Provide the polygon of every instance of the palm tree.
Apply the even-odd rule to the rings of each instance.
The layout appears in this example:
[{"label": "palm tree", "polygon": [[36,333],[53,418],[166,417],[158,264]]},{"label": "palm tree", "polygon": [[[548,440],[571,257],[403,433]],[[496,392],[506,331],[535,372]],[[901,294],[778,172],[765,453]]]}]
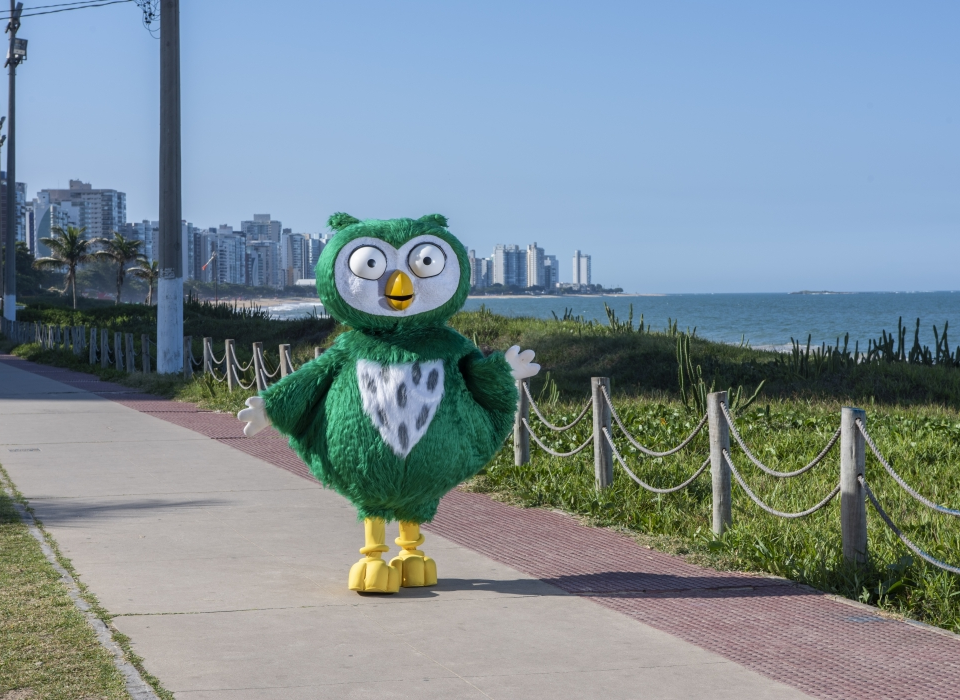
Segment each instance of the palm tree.
[{"label": "palm tree", "polygon": [[115,304],[119,304],[121,292],[125,277],[127,263],[138,262],[145,259],[140,250],[143,242],[136,239],[128,239],[114,230],[112,238],[97,238],[94,242],[103,248],[92,253],[95,258],[114,261],[117,265],[117,290]]},{"label": "palm tree", "polygon": [[59,226],[53,226],[51,230],[51,237],[39,239],[51,250],[50,256],[39,258],[33,262],[36,269],[67,269],[66,282],[63,292],[65,294],[68,288],[72,288],[73,308],[76,309],[76,272],[79,265],[89,262],[92,258],[91,241],[85,238],[85,227],[79,228],[72,226],[67,226],[66,230]]},{"label": "palm tree", "polygon": [[153,289],[159,277],[158,261],[149,262],[144,258],[137,261],[137,265],[128,269],[127,272],[148,282],[148,291],[145,304],[149,306],[152,305]]}]

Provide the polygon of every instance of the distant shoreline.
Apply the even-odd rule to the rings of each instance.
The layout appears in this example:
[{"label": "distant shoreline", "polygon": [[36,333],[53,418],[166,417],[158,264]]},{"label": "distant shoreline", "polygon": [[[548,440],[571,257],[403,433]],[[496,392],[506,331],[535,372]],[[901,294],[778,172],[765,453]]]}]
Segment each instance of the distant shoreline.
[{"label": "distant shoreline", "polygon": [[555,300],[567,298],[599,298],[612,297],[621,298],[644,297],[662,297],[668,295],[657,293],[637,293],[633,294],[623,293],[612,293],[608,294],[571,294],[555,295],[549,294],[531,295],[515,294],[479,295],[470,295],[467,299],[544,299]]}]

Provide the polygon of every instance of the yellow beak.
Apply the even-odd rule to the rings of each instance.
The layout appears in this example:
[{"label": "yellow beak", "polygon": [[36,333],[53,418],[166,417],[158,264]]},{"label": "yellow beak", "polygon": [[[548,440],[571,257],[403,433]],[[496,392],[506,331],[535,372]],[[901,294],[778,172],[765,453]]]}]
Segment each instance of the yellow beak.
[{"label": "yellow beak", "polygon": [[397,270],[391,274],[386,283],[385,296],[389,305],[394,309],[400,311],[409,307],[413,299],[413,285],[410,277],[401,271]]}]

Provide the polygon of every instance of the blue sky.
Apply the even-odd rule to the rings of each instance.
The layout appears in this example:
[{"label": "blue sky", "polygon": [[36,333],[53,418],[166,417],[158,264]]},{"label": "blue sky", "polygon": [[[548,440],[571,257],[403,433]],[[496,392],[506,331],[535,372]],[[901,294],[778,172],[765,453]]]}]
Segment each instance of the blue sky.
[{"label": "blue sky", "polygon": [[[184,217],[198,225],[236,224],[256,212],[268,212],[296,231],[321,231],[328,214],[341,210],[365,219],[444,213],[461,240],[484,255],[498,242],[537,243],[561,258],[562,279],[569,279],[569,258],[576,247],[593,255],[594,281],[642,292],[959,289],[960,243],[960,4],[953,2],[417,2],[181,1]],[[158,43],[141,27],[138,8],[129,4],[25,19],[19,35],[29,40],[30,57],[18,72],[18,177],[33,193],[78,178],[127,192],[129,219],[157,218]]]}]

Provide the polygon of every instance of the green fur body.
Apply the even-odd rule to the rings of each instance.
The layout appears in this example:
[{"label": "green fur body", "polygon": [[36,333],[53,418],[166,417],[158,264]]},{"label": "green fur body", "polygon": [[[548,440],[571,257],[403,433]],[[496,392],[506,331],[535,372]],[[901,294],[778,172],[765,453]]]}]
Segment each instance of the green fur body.
[{"label": "green fur body", "polygon": [[[276,429],[290,437],[290,443],[319,480],[351,501],[361,516],[422,523],[433,519],[440,498],[489,463],[511,429],[518,397],[508,363],[499,352],[485,358],[472,342],[446,325],[446,320],[462,305],[469,287],[469,270],[464,249],[435,219],[403,220],[352,223],[327,246],[317,266],[318,287],[326,308],[340,321],[350,323],[355,329],[341,334],[327,352],[263,392],[267,413]],[[377,235],[393,245],[425,231],[453,244],[467,283],[443,307],[398,321],[387,317],[372,317],[349,306],[335,292],[331,278],[323,276],[340,249],[354,237]],[[357,361],[363,359],[386,365],[442,360],[444,365],[444,395],[426,432],[405,458],[398,457],[384,441],[363,408],[356,372]]]}]

